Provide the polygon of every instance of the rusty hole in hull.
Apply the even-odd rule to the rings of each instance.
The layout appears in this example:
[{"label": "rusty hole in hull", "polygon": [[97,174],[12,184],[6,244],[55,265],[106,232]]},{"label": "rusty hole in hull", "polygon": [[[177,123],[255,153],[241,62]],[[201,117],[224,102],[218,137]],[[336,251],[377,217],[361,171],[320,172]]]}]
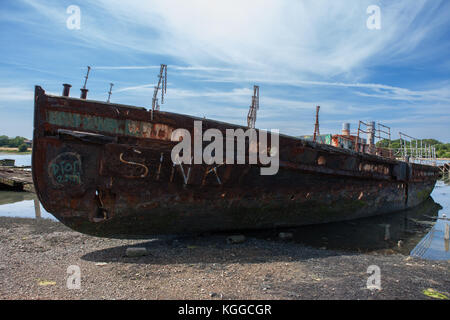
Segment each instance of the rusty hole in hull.
[{"label": "rusty hole in hull", "polygon": [[104,221],[108,219],[108,212],[106,208],[104,207],[102,199],[102,195],[101,190],[97,189],[95,192],[95,196],[97,203],[97,208],[94,214],[93,219],[94,222],[100,222]]},{"label": "rusty hole in hull", "polygon": [[327,163],[326,158],[323,156],[319,156],[319,158],[317,160],[317,164],[320,166],[325,166]]}]

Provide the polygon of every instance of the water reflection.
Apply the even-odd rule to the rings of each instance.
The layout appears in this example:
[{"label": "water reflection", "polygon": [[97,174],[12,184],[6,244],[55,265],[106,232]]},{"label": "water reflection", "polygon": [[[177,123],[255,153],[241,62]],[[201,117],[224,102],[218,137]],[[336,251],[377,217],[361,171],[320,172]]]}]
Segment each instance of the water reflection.
[{"label": "water reflection", "polygon": [[417,208],[397,213],[356,220],[327,224],[302,227],[288,230],[293,233],[293,238],[295,242],[301,243],[309,246],[327,249],[338,250],[364,252],[371,252],[376,251],[384,253],[396,253],[409,254],[433,226],[438,216],[438,212],[442,207],[430,198]]},{"label": "water reflection", "polygon": [[449,240],[447,235],[446,237],[446,230],[450,230],[450,199],[449,195],[450,191],[450,180],[448,175],[443,180],[439,180],[432,194],[433,198],[443,206],[443,210],[439,211],[438,216],[435,223],[427,234],[417,245],[412,251],[410,255],[420,257],[425,259],[436,260],[450,260]]},{"label": "water reflection", "polygon": [[[450,196],[449,180],[438,182],[430,198],[420,205],[412,209],[391,214],[350,221],[303,227],[287,230],[293,234],[293,240],[298,243],[317,248],[355,252],[386,254],[393,254],[398,253],[406,255],[413,255],[421,258],[435,260],[450,260],[449,240],[444,240],[446,224],[450,224]],[[251,234],[257,237],[276,238],[277,234],[273,232],[268,232],[261,234]]]},{"label": "water reflection", "polygon": [[18,202],[20,202],[26,200],[33,200],[35,196],[34,194],[27,192],[6,191],[0,191],[0,205],[8,204],[12,204]]},{"label": "water reflection", "polygon": [[47,218],[51,219],[56,220],[52,215],[45,210],[39,202],[36,195],[32,193],[25,192],[7,191],[0,191],[0,216],[14,217],[29,218]]},{"label": "water reflection", "polygon": [[[295,239],[298,241],[304,241],[310,244],[335,249],[369,252],[374,251],[379,251],[383,253],[396,253],[409,254],[416,246],[419,241],[429,232],[436,220],[439,210],[443,208],[430,198],[418,207],[402,212],[359,220],[345,222],[315,227],[311,227],[306,230],[302,229],[295,233]],[[315,238],[312,241],[306,240],[305,237]]]}]

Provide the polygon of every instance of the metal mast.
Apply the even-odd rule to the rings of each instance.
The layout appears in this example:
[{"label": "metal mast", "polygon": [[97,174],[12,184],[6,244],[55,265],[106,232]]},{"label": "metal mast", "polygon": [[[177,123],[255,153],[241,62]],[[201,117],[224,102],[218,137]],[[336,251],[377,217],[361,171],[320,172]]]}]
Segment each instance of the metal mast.
[{"label": "metal mast", "polygon": [[317,106],[316,109],[316,119],[314,132],[313,141],[316,142],[316,138],[320,135],[319,128],[319,114],[320,106]]},{"label": "metal mast", "polygon": [[247,118],[247,123],[249,128],[255,128],[256,119],[257,111],[259,108],[259,86],[255,85],[254,86],[254,93],[252,97],[252,103],[249,109],[248,115]]},{"label": "metal mast", "polygon": [[89,66],[87,66],[88,70],[87,69],[87,74],[86,74],[84,83],[83,88],[80,89],[81,93],[80,98],[82,99],[86,99],[87,97],[88,88],[87,90],[86,87],[86,86],[89,75],[89,73],[91,69],[91,67]]},{"label": "metal mast", "polygon": [[114,84],[112,83],[110,83],[110,89],[108,93],[108,96],[107,103],[110,103],[110,99],[112,92],[112,88]]},{"label": "metal mast", "polygon": [[158,78],[158,83],[155,87],[152,102],[152,111],[156,110],[160,111],[160,105],[159,107],[157,96],[159,90],[161,86],[161,104],[165,103],[164,102],[164,94],[166,93],[167,81],[167,65],[163,64],[161,64],[160,71]]},{"label": "metal mast", "polygon": [[91,69],[91,67],[89,66],[87,66],[88,70],[87,69],[87,73],[85,77],[85,81],[83,87],[83,89],[86,89],[86,86],[89,75],[89,73]]}]

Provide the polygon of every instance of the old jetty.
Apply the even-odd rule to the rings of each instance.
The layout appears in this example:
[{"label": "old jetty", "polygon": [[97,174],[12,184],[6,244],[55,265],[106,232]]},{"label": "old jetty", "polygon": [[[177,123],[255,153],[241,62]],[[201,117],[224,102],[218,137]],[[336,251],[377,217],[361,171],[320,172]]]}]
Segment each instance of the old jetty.
[{"label": "old jetty", "polygon": [[35,192],[32,179],[32,175],[30,167],[16,167],[0,166],[0,187],[21,191]]}]

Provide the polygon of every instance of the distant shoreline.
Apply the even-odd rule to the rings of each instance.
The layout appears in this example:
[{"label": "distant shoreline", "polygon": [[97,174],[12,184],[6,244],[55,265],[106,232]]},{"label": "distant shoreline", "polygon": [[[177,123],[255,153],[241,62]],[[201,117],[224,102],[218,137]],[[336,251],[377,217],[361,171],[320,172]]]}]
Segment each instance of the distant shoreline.
[{"label": "distant shoreline", "polygon": [[0,147],[0,154],[8,154],[25,155],[33,153],[31,148],[28,148],[28,150],[24,152],[20,152],[19,153],[18,148],[8,147]]}]

